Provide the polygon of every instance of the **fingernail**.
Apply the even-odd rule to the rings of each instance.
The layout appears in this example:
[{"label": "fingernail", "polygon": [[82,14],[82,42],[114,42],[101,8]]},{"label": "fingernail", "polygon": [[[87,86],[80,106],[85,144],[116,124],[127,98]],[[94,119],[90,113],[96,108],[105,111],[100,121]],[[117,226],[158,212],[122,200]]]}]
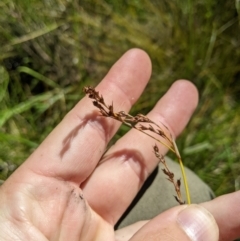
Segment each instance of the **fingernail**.
[{"label": "fingernail", "polygon": [[218,227],[215,220],[211,214],[211,213],[206,210],[206,209],[199,205],[190,205],[179,213],[177,218],[177,222],[192,241],[218,241],[219,233]]}]

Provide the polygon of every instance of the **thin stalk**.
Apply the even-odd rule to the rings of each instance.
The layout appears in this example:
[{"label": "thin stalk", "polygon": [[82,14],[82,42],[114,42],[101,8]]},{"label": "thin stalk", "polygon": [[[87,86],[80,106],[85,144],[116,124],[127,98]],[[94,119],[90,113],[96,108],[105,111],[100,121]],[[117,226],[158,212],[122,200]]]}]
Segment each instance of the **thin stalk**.
[{"label": "thin stalk", "polygon": [[187,179],[185,172],[185,171],[181,157],[180,159],[178,159],[180,166],[183,178],[185,190],[186,191],[187,203],[190,204],[191,204],[190,192],[189,191]]},{"label": "thin stalk", "polygon": [[175,141],[173,139],[173,144],[177,158],[178,158],[178,161],[180,166],[183,179],[185,189],[186,193],[187,201],[188,204],[191,204],[191,201],[189,189],[186,175],[184,167],[181,156],[180,155],[178,148]]}]

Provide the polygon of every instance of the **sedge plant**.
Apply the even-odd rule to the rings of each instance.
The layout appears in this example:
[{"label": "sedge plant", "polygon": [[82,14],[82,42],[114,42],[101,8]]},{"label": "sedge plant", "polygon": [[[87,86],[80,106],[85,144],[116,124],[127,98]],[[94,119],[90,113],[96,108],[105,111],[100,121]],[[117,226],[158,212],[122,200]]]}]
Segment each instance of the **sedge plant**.
[{"label": "sedge plant", "polygon": [[[151,120],[146,116],[142,114],[137,114],[135,117],[123,111],[115,112],[114,109],[113,104],[109,105],[106,104],[102,95],[92,87],[84,87],[84,91],[90,99],[93,99],[93,105],[98,108],[102,116],[111,118],[121,122],[128,127],[133,128],[147,135],[152,138],[158,143],[162,144],[175,154],[179,162],[183,178],[185,188],[186,192],[187,203],[189,204],[191,203],[189,191],[188,184],[182,160],[175,141],[169,129],[163,123],[157,124]],[[181,180],[179,179],[175,180],[174,173],[170,171],[165,160],[163,155],[159,153],[159,149],[156,143],[153,147],[153,150],[160,163],[162,163],[164,167],[162,170],[167,177],[167,178],[174,186],[176,193],[175,197],[176,201],[180,204],[184,204],[185,202],[182,197],[181,192]]]}]

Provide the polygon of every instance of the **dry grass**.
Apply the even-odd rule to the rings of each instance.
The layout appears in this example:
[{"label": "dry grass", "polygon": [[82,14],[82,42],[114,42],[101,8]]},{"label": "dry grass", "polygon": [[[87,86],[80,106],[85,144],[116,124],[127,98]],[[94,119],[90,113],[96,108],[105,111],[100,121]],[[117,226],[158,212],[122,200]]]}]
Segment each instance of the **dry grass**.
[{"label": "dry grass", "polygon": [[[187,198],[188,204],[191,203],[188,185],[181,157],[176,144],[168,128],[163,123],[157,124],[151,120],[146,116],[142,114],[137,114],[135,117],[123,111],[115,112],[114,109],[113,104],[110,105],[106,104],[102,95],[100,95],[98,91],[91,87],[84,87],[84,91],[89,97],[89,98],[93,99],[93,105],[98,108],[102,116],[112,118],[120,122],[129,127],[137,130],[155,140],[156,142],[160,143],[166,147],[170,150],[176,155],[180,165],[184,182]],[[182,198],[180,187],[181,183],[180,179],[175,181],[174,177],[174,173],[170,171],[165,160],[163,155],[159,153],[159,149],[156,143],[153,147],[153,150],[160,163],[164,164],[163,173],[169,178],[167,178],[174,186],[176,193],[175,199],[180,205],[185,203]]]}]

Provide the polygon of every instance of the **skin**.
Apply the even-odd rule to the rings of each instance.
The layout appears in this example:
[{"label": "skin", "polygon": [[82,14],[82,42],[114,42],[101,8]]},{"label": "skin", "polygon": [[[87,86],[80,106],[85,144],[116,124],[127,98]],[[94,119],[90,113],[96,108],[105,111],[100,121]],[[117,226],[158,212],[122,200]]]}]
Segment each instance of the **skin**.
[{"label": "skin", "polygon": [[[188,206],[178,206],[158,216],[152,220],[138,223],[114,233],[114,225],[121,216],[133,199],[150,173],[154,170],[158,162],[151,148],[155,143],[146,136],[134,130],[130,131],[105,153],[106,146],[121,124],[111,119],[101,117],[89,98],[85,97],[73,108],[43,142],[0,188],[0,240],[36,240],[40,241],[51,240],[107,241],[168,240],[191,240],[185,233],[176,220],[180,212]],[[123,55],[110,70],[106,76],[96,88],[104,97],[106,103],[114,103],[115,110],[123,110],[127,112],[140,96],[146,85],[151,75],[151,62],[146,53],[138,49],[132,49]],[[159,101],[148,116],[156,122],[160,121],[167,125],[175,138],[179,135],[189,120],[198,103],[198,93],[193,84],[183,79],[175,82],[169,90]],[[239,206],[240,192],[232,193],[200,205],[208,214],[215,240],[232,240],[240,235]],[[167,152],[166,148],[159,146],[162,154]]]}]

